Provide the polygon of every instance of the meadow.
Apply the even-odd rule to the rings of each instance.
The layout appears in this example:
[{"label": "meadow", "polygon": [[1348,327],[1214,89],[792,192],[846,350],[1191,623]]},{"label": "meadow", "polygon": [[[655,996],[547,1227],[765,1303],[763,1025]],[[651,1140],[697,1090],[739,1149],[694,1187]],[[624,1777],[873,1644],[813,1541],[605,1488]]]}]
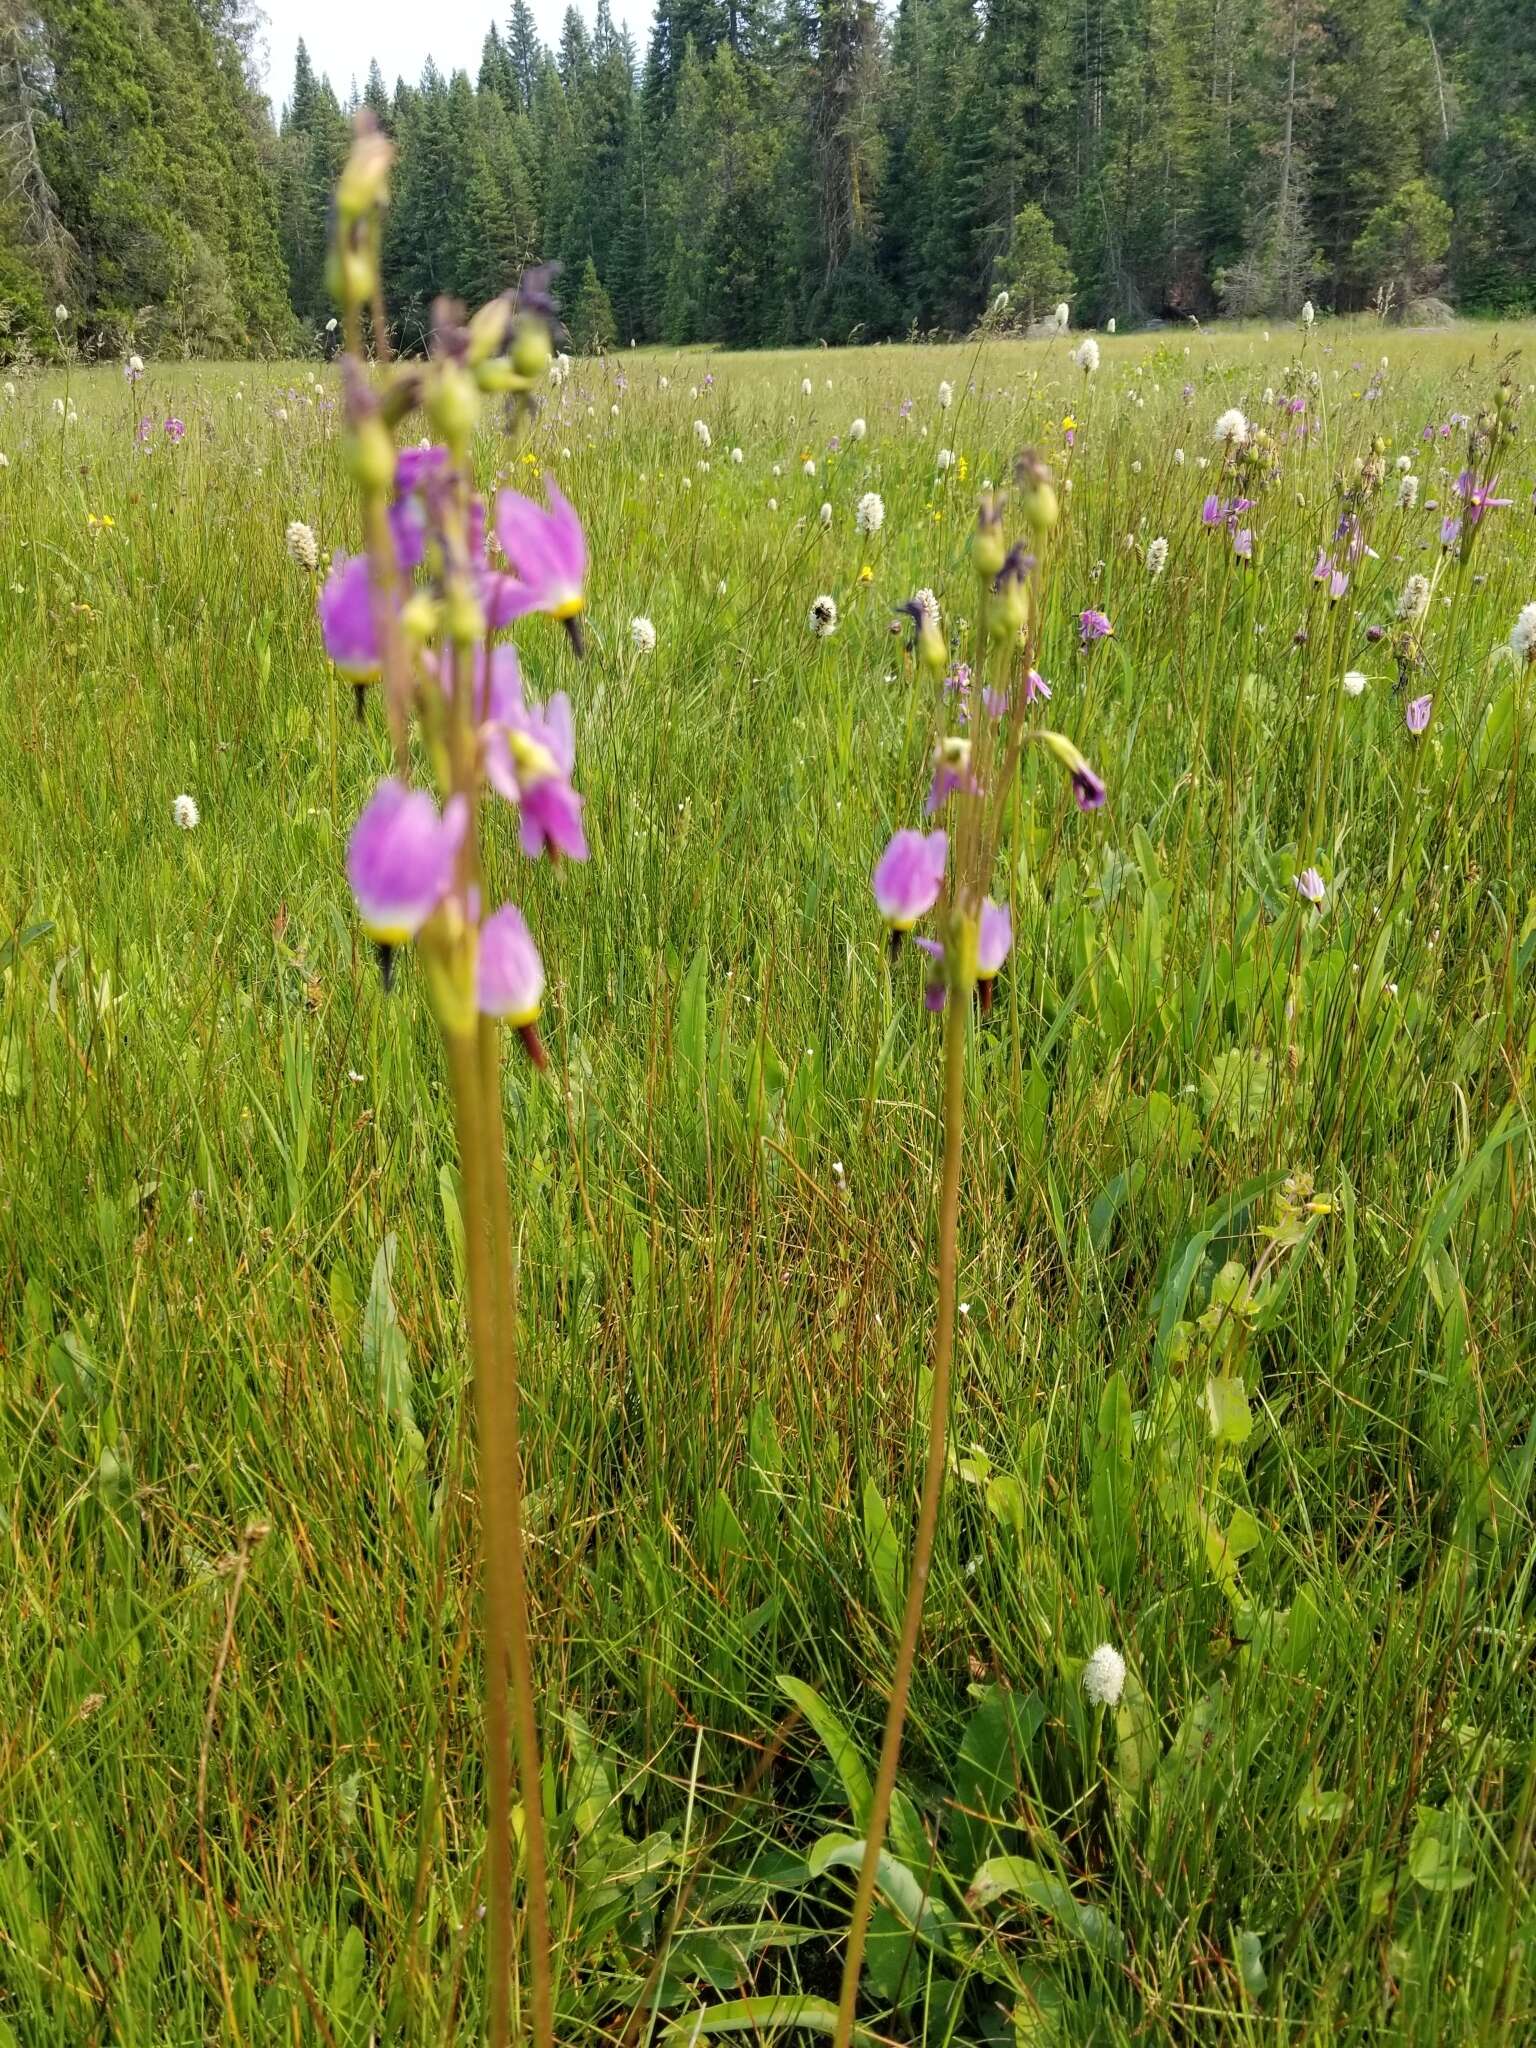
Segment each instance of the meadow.
[{"label": "meadow", "polygon": [[[529,683],[572,693],[590,862],[529,866],[500,818],[488,878],[524,905],[548,965],[547,1070],[506,1065],[532,1579],[563,2044],[791,2038],[797,1998],[835,1999],[857,1838],[884,1712],[924,1440],[933,1334],[941,1037],[911,948],[888,954],[869,875],[892,830],[921,821],[936,703],[893,608],[930,586],[958,660],[978,589],[969,553],[979,490],[1038,447],[1062,493],[1040,633],[1050,712],[1107,785],[1093,812],[1033,750],[1018,770],[994,889],[1011,903],[1014,948],[970,1037],[951,1453],[862,2014],[868,2040],[947,2044],[1531,2039],[1536,1278],[1531,1227],[1536,815],[1525,765],[1536,670],[1509,642],[1536,589],[1530,399],[1469,552],[1441,545],[1468,439],[1508,359],[1527,388],[1533,328],[1425,334],[1326,322],[1105,338],[1094,376],[1058,341],[576,361],[520,441],[480,426],[480,479],[558,477],[588,531],[587,658],[547,619],[519,636]],[[444,1055],[409,957],[385,994],[342,871],[348,831],[390,756],[383,716],[329,667],[291,520],[330,552],[360,545],[333,366],[320,362],[16,374],[0,421],[0,2003],[5,2048],[474,2041],[483,2031],[481,1751],[464,1228]],[[1232,406],[1274,434],[1275,472],[1248,512],[1205,522]],[[1107,1706],[1082,1681],[1101,1643],[1127,1667]]]}]

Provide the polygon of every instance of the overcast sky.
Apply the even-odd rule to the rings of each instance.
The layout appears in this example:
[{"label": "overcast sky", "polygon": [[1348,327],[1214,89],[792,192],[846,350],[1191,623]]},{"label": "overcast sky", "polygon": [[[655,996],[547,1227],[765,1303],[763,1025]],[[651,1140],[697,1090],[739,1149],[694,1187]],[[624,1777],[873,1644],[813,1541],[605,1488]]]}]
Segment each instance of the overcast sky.
[{"label": "overcast sky", "polygon": [[[391,90],[398,75],[414,83],[430,54],[444,74],[461,67],[475,75],[484,38],[493,19],[504,28],[511,0],[376,0],[259,0],[266,17],[267,87],[276,112],[291,89],[296,47],[302,36],[316,70],[328,76],[339,97],[346,100],[354,77],[362,88],[370,59],[376,57]],[[643,57],[651,15],[650,0],[610,0],[615,21],[629,26]],[[530,0],[541,33],[548,43],[557,40],[566,0]],[[589,23],[595,0],[580,6]]]}]

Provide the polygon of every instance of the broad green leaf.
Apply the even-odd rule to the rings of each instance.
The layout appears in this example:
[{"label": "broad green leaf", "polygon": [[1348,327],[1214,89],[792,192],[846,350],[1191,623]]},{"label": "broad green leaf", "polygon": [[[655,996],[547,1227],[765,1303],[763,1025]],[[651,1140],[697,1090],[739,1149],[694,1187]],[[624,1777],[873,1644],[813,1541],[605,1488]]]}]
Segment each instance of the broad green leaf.
[{"label": "broad green leaf", "polygon": [[1255,1931],[1240,1928],[1236,1933],[1234,1947],[1239,1976],[1249,1996],[1256,1999],[1262,1997],[1268,1985],[1268,1978],[1262,1959],[1261,1938]]},{"label": "broad green leaf", "polygon": [[1027,1782],[1025,1765],[1044,1720],[1044,1708],[1038,1694],[1019,1695],[996,1683],[985,1690],[966,1726],[952,1774],[951,1813],[946,1832],[948,1860],[958,1870],[974,1869],[998,1830],[1011,1824],[1023,1784]]},{"label": "broad green leaf", "polygon": [[[888,1849],[881,1849],[877,1867],[877,1888],[910,1926],[934,1941],[941,1941],[953,1918],[940,1901],[931,1895],[920,1878]],[[812,1877],[818,1877],[833,1868],[862,1869],[866,1845],[864,1839],[832,1834],[820,1838],[807,1854],[806,1863]]]},{"label": "broad green leaf", "polygon": [[1426,1891],[1437,1893],[1460,1891],[1475,1883],[1474,1854],[1470,1825],[1464,1810],[1457,1805],[1441,1809],[1418,1807],[1416,1823],[1408,1854],[1408,1869],[1415,1882]]},{"label": "broad green leaf", "polygon": [[967,1903],[974,1908],[989,1905],[1004,1897],[1019,1897],[1038,1908],[1097,1951],[1117,1959],[1124,1951],[1124,1937],[1111,1918],[1098,1908],[1077,1899],[1069,1887],[1038,1861],[1022,1855],[1004,1855],[987,1860],[976,1872],[967,1891]]},{"label": "broad green leaf", "polygon": [[[719,2034],[746,2033],[758,2038],[782,2032],[799,2031],[830,2035],[836,2032],[837,2006],[823,1999],[808,1996],[781,1995],[748,1998],[725,2003],[673,2021],[660,2037],[678,2048],[691,2048],[692,2043]],[[856,2025],[852,2037],[863,2044],[873,2042],[876,2037]]]},{"label": "broad green leaf", "polygon": [[873,1577],[880,1606],[888,1621],[894,1626],[900,1623],[904,1606],[905,1578],[905,1560],[900,1540],[886,1504],[874,1480],[866,1480],[863,1495],[863,1531],[867,1560]]},{"label": "broad green leaf", "polygon": [[1253,1423],[1243,1380],[1240,1376],[1213,1375],[1207,1378],[1205,1390],[1205,1406],[1213,1440],[1219,1444],[1242,1445],[1252,1433]]},{"label": "broad green leaf", "polygon": [[836,1713],[815,1689],[798,1678],[781,1674],[777,1680],[778,1688],[802,1713],[819,1738],[842,1784],[855,1825],[861,1829],[867,1829],[872,1796],[872,1786],[868,1771],[856,1743]]}]

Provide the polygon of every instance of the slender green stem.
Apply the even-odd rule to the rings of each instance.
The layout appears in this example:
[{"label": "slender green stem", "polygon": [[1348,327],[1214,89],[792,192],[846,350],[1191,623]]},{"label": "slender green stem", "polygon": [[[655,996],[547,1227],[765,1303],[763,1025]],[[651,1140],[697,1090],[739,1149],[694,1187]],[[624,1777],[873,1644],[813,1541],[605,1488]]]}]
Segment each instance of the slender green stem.
[{"label": "slender green stem", "polygon": [[525,1542],[513,1269],[501,1091],[502,1028],[495,1020],[482,1016],[479,1026],[480,1070],[496,1328],[496,1375],[505,1410],[500,1422],[493,1467],[495,1483],[503,1493],[508,1531],[509,1614],[513,1729],[523,1813],[530,1983],[533,2011],[533,2038],[538,2048],[553,2048],[554,2034],[546,1838],[542,1802],[542,1778],[530,1635]]},{"label": "slender green stem", "polygon": [[[904,1614],[883,1739],[873,1791],[863,1858],[850,1923],[833,2048],[848,2048],[853,2036],[857,1996],[879,1865],[891,1805],[945,1471],[948,1414],[956,1316],[958,1211],[963,1141],[966,1036],[973,989],[969,963],[949,988],[945,1037],[944,1141],[939,1228],[939,1296],[926,1463],[919,1517],[912,1550]],[[975,948],[964,948],[968,963]]]},{"label": "slender green stem", "polygon": [[497,1469],[504,1432],[504,1400],[496,1365],[495,1312],[488,1213],[485,1132],[474,1032],[451,1029],[445,1033],[453,1092],[465,1225],[465,1264],[480,1453],[479,1489],[485,1610],[484,1656],[487,1841],[486,1907],[489,1951],[489,2009],[487,2035],[492,2048],[509,2048],[513,1877],[510,1764],[511,1748],[507,1680],[511,1624],[508,1562],[513,1550],[513,1532],[507,1521],[508,1496]]}]

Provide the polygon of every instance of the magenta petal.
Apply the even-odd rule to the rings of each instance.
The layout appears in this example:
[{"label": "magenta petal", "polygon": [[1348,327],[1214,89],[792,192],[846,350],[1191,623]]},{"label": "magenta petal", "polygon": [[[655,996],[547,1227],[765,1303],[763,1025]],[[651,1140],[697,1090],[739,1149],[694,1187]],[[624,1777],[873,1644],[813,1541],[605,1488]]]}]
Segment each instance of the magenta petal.
[{"label": "magenta petal", "polygon": [[581,820],[582,799],[568,784],[554,777],[548,777],[537,782],[523,792],[521,800],[521,842],[524,852],[531,858],[537,858],[548,846],[552,851],[578,861],[587,859],[589,851]]}]

